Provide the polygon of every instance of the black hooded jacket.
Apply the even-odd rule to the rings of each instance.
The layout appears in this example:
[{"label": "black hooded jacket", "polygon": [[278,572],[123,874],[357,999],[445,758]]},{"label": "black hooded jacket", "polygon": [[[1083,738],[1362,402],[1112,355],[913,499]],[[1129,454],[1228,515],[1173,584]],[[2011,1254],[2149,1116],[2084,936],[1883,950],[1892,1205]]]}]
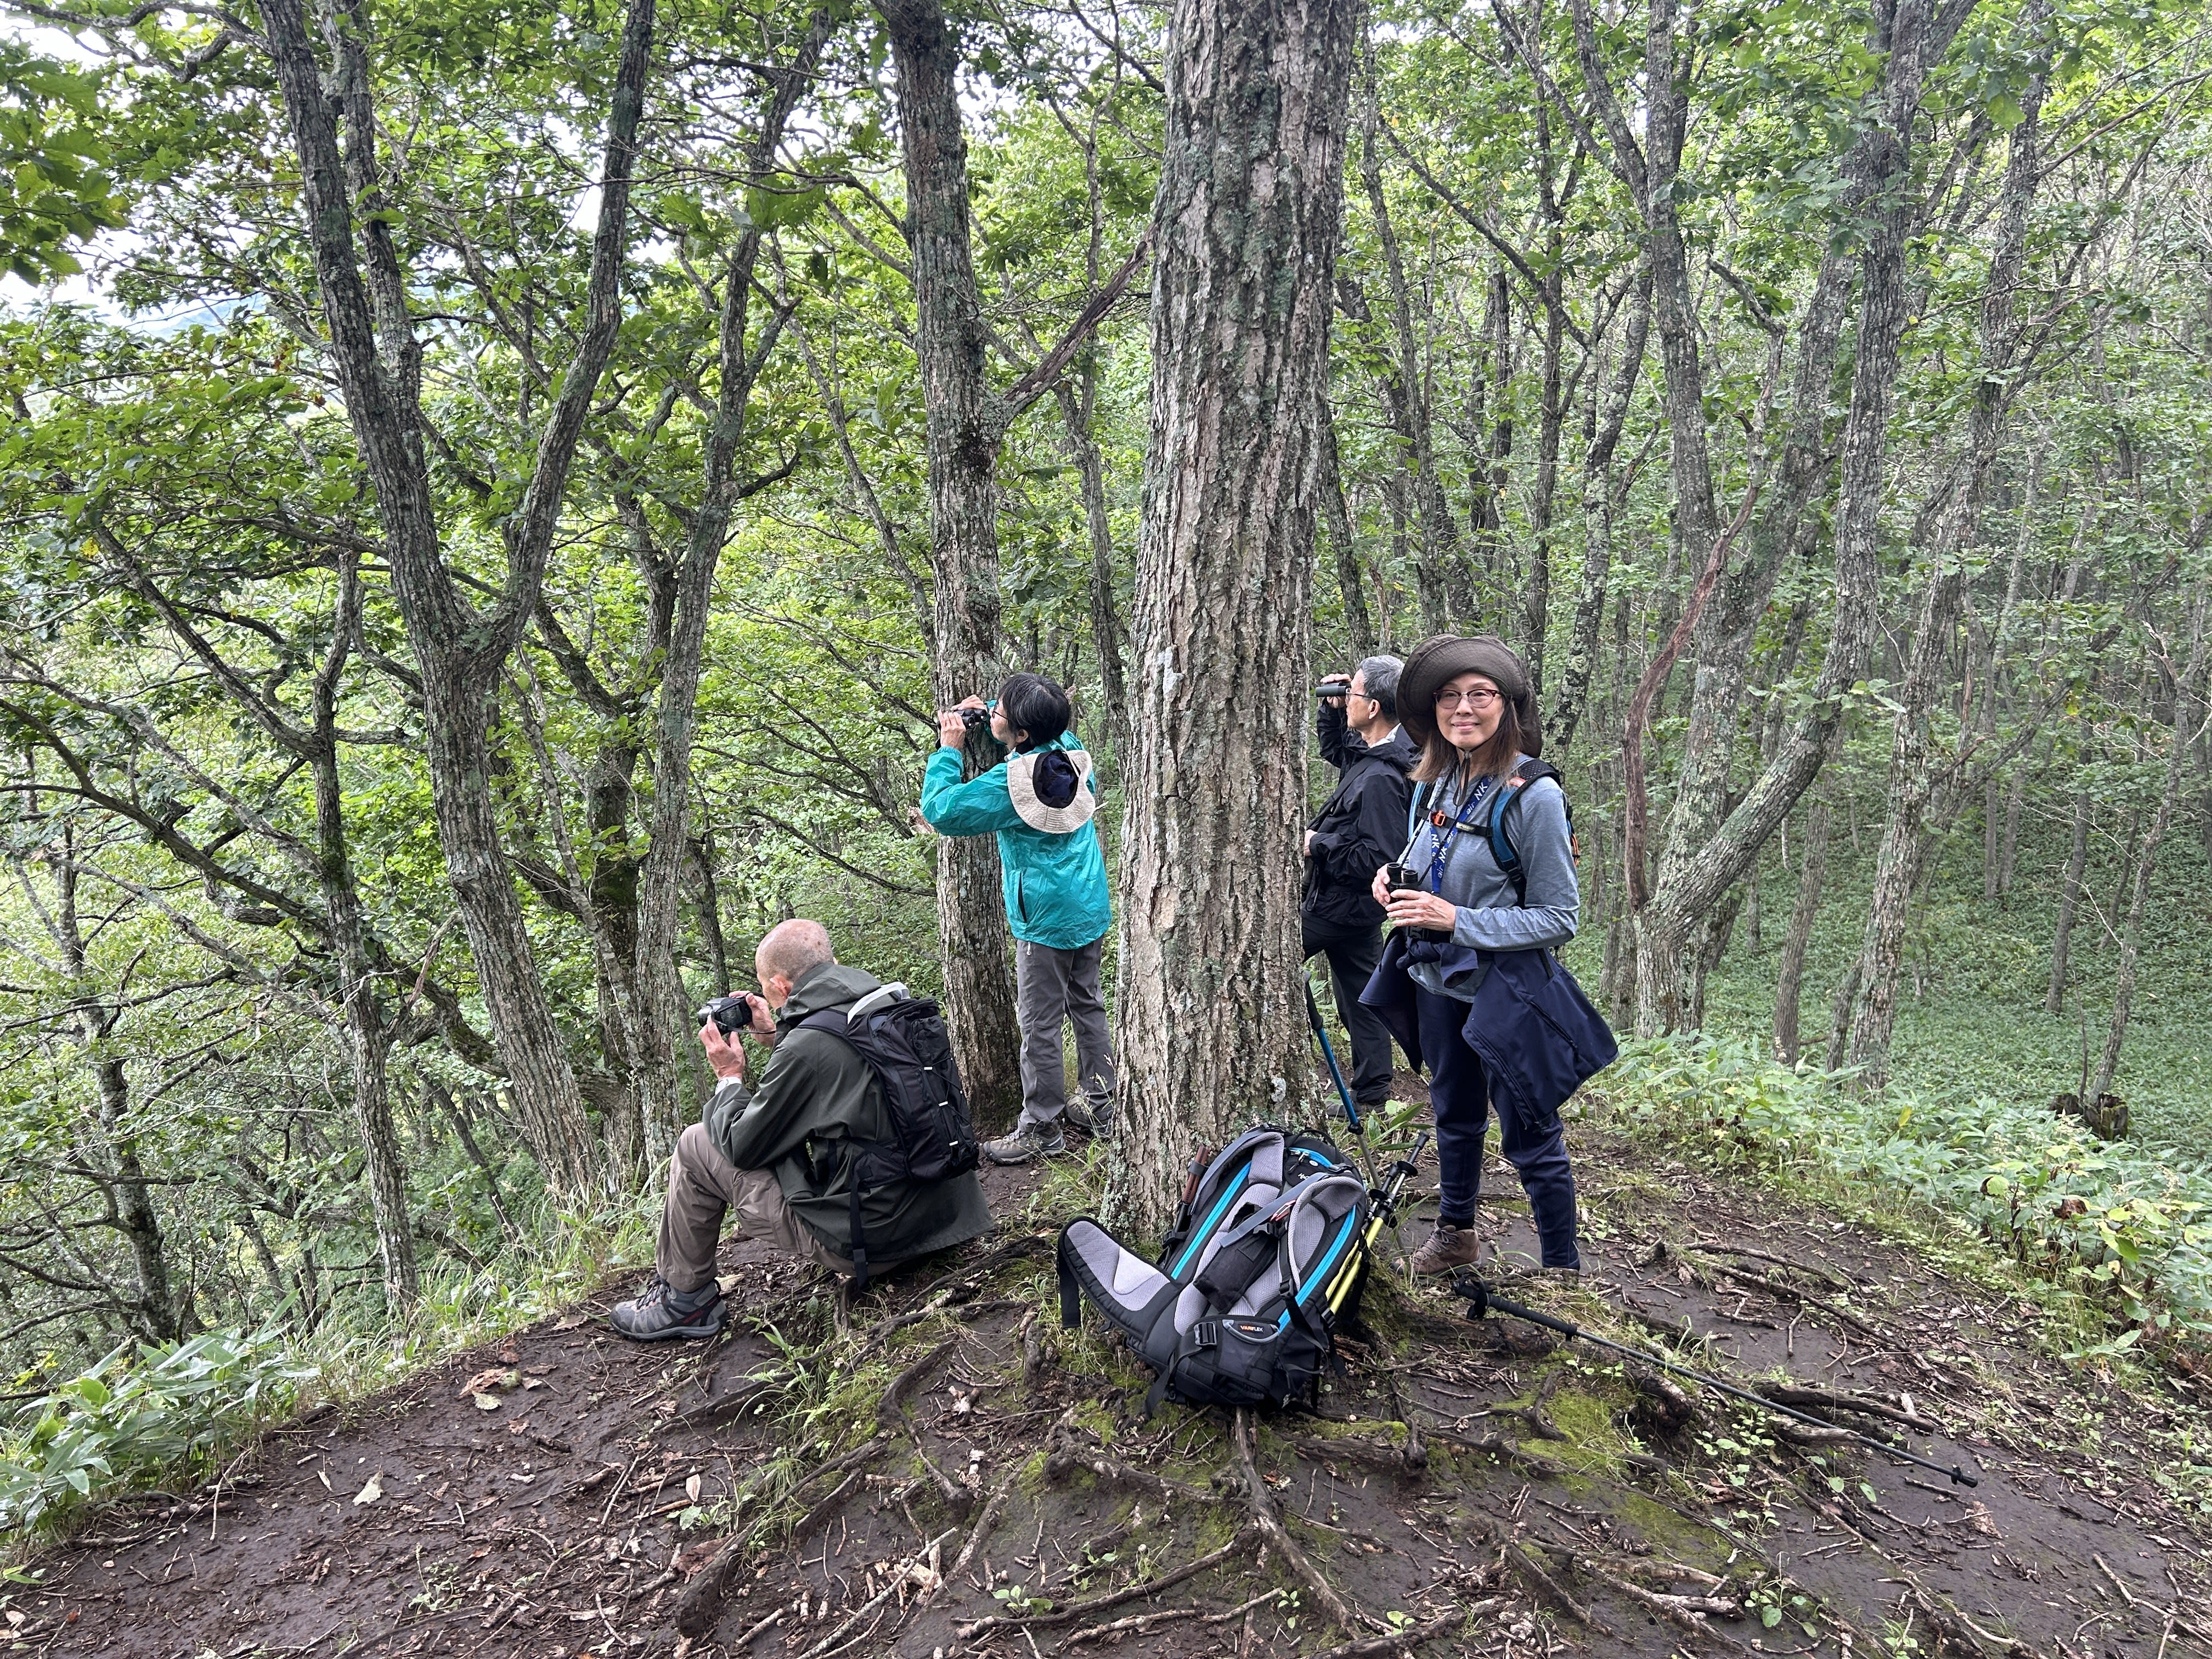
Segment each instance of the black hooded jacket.
[{"label": "black hooded jacket", "polygon": [[1341,700],[1322,702],[1316,718],[1321,756],[1340,769],[1340,781],[1311,825],[1315,836],[1307,862],[1301,916],[1316,926],[1345,930],[1380,927],[1384,916],[1370,893],[1376,870],[1401,854],[1407,840],[1406,823],[1411,796],[1410,774],[1418,761],[1417,752],[1401,729],[1372,749],[1347,728]]}]

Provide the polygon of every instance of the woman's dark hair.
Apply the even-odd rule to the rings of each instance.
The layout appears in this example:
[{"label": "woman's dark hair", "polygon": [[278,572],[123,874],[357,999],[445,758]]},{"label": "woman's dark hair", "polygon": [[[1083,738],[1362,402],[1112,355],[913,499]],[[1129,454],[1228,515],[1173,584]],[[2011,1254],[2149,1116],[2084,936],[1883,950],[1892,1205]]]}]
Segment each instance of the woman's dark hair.
[{"label": "woman's dark hair", "polygon": [[1021,746],[1024,751],[1054,739],[1070,728],[1073,720],[1072,702],[1064,689],[1056,682],[1035,673],[1021,672],[1009,676],[999,689],[999,708],[1011,730],[1026,733],[1028,741]]},{"label": "woman's dark hair", "polygon": [[1412,777],[1415,782],[1431,782],[1449,779],[1463,772],[1468,783],[1482,777],[1504,778],[1522,750],[1522,725],[1516,700],[1500,696],[1500,720],[1491,738],[1470,754],[1462,752],[1443,732],[1443,722],[1437,720]]}]

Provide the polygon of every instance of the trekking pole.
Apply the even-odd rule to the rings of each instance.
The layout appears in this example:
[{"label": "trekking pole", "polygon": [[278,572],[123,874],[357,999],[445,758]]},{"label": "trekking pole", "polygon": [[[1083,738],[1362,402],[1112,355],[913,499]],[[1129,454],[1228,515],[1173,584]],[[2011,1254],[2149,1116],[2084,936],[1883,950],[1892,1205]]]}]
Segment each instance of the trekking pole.
[{"label": "trekking pole", "polygon": [[1869,1448],[1947,1477],[1955,1485],[1977,1487],[1979,1480],[1958,1465],[1947,1467],[1863,1432],[1787,1407],[1710,1374],[1591,1333],[1573,1323],[1498,1295],[1486,1283],[1470,1275],[1453,1280],[1453,1293],[1468,1298],[1468,1318],[1478,1322],[1492,1310],[1547,1328],[1571,1339],[1600,1347],[1695,1381],[1723,1395],[1746,1401],[1771,1413],[1829,1431],[1839,1431]]},{"label": "trekking pole", "polygon": [[[1384,1227],[1395,1225],[1397,1206],[1406,1181],[1418,1171],[1419,1159],[1431,1136],[1426,1128],[1419,1132],[1407,1155],[1391,1165],[1389,1186],[1374,1189],[1375,1200],[1370,1221],[1360,1243],[1363,1253],[1370,1256]],[[1358,1274],[1344,1273],[1329,1301],[1332,1313],[1339,1310],[1351,1291]]]},{"label": "trekking pole", "polygon": [[1362,1121],[1344,1077],[1315,997],[1310,979],[1303,983],[1310,1026],[1319,1043],[1349,1123],[1360,1145],[1370,1188],[1379,1194],[1380,1188],[1373,1153]]}]

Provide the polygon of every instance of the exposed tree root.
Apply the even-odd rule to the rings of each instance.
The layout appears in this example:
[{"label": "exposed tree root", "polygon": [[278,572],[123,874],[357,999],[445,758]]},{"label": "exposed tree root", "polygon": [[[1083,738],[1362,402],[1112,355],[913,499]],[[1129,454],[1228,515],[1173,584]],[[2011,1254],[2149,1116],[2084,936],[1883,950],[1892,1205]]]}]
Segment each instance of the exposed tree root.
[{"label": "exposed tree root", "polygon": [[[684,1589],[672,1613],[673,1625],[683,1636],[696,1638],[707,1633],[717,1620],[735,1572],[744,1563],[748,1548],[770,1519],[765,1516],[726,1542]],[[802,1486],[830,1475],[860,1473],[863,1465],[881,1452],[886,1437],[880,1430],[874,1437],[809,1473],[801,1481]],[[740,1499],[756,1492],[763,1477],[757,1475],[739,1493]],[[837,1489],[840,1498],[852,1484],[846,1481]],[[804,1525],[819,1524],[811,1510]]]},{"label": "exposed tree root", "polygon": [[1603,1570],[1595,1562],[1577,1558],[1577,1565],[1637,1603],[1683,1630],[1730,1652],[1748,1655],[1751,1650],[1734,1638],[1711,1628],[1707,1614],[1734,1619],[1743,1616],[1741,1604],[1726,1597],[1686,1596],[1654,1592],[1625,1577]]},{"label": "exposed tree root", "polygon": [[1072,1633],[1054,1650],[1054,1656],[1091,1642],[1118,1638],[1129,1634],[1140,1634],[1158,1626],[1194,1618],[1204,1626],[1217,1626],[1234,1622],[1257,1608],[1279,1600],[1285,1592],[1279,1589],[1267,1592],[1224,1613],[1208,1613],[1203,1607],[1189,1607],[1131,1616]]},{"label": "exposed tree root", "polygon": [[900,1374],[889,1386],[878,1403],[876,1414],[878,1424],[886,1427],[908,1427],[903,1413],[904,1400],[927,1373],[951,1354],[958,1341],[957,1336],[949,1336]]},{"label": "exposed tree root", "polygon": [[1256,1468],[1252,1452],[1249,1411],[1241,1407],[1235,1411],[1232,1421],[1232,1443],[1244,1483],[1247,1500],[1263,1536],[1281,1553],[1295,1572],[1313,1591],[1317,1601],[1336,1624],[1347,1632],[1355,1628],[1354,1615],[1338,1593],[1294,1540],[1277,1516],[1271,1496]]},{"label": "exposed tree root", "polygon": [[883,1589],[843,1620],[837,1626],[807,1650],[801,1659],[823,1659],[860,1620],[873,1613],[909,1582],[917,1566],[935,1576],[934,1563],[945,1540],[951,1536],[954,1529],[948,1529],[932,1540],[910,1560],[894,1573]]},{"label": "exposed tree root", "polygon": [[1747,1248],[1723,1243],[1717,1240],[1694,1241],[1683,1248],[1705,1254],[1759,1261],[1801,1273],[1821,1280],[1839,1291],[1849,1292],[1853,1287],[1850,1282],[1832,1269]]},{"label": "exposed tree root", "polygon": [[1140,1583],[1050,1612],[1032,1615],[992,1615],[957,1626],[955,1635],[963,1643],[988,1631],[1013,1627],[1042,1627],[1060,1625],[1137,1600],[1146,1598],[1227,1561],[1262,1534],[1258,1528],[1244,1529],[1222,1548]]},{"label": "exposed tree root", "polygon": [[1467,1618],[1491,1611],[1502,1605],[1502,1598],[1490,1598],[1480,1602],[1467,1605],[1426,1622],[1401,1630],[1351,1642],[1312,1656],[1312,1659],[1376,1659],[1380,1656],[1409,1652],[1413,1648],[1443,1635],[1462,1625]]}]

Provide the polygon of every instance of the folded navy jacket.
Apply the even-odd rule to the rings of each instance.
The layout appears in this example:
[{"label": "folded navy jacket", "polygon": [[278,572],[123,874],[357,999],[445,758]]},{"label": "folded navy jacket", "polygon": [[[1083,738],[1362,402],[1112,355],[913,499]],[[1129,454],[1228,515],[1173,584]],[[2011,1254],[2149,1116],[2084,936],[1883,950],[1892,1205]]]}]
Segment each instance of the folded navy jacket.
[{"label": "folded navy jacket", "polygon": [[1570,972],[1549,950],[1495,951],[1415,937],[1401,928],[1390,933],[1380,963],[1359,999],[1376,1010],[1409,1057],[1432,1072],[1420,1054],[1415,997],[1419,988],[1405,970],[1409,961],[1435,963],[1456,994],[1471,998],[1462,1035],[1486,1066],[1492,1097],[1516,1108],[1523,1122],[1534,1127],[1549,1121],[1584,1082],[1618,1057],[1615,1036]]}]

